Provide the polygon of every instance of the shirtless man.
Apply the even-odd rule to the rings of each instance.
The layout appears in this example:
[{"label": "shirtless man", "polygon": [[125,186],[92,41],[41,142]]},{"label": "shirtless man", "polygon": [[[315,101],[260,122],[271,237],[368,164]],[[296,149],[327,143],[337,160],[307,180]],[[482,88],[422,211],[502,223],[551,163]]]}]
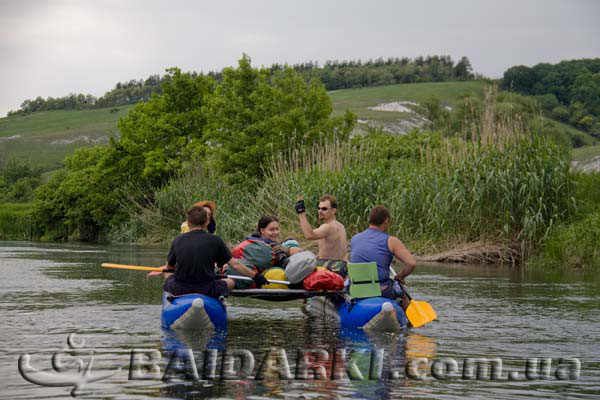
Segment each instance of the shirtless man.
[{"label": "shirtless man", "polygon": [[308,221],[305,211],[305,205],[303,199],[296,201],[295,209],[299,216],[301,228],[306,239],[311,240],[317,240],[319,250],[317,258],[317,265],[324,266],[333,271],[345,277],[347,273],[347,243],[345,227],[336,219],[337,203],[335,197],[328,195],[324,195],[319,199],[318,216],[322,224],[314,230]]}]

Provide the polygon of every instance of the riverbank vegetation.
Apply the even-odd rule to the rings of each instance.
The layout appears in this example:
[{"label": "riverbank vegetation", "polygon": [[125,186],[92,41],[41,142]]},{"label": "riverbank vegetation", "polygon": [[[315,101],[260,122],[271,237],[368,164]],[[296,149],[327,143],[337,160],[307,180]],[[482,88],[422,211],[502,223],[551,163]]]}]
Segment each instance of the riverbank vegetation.
[{"label": "riverbank vegetation", "polygon": [[32,165],[29,161],[17,158],[11,158],[0,164],[0,204],[4,203],[19,202],[29,202],[33,200],[34,191],[42,182],[41,178],[42,174],[42,170],[38,167]]},{"label": "riverbank vegetation", "polygon": [[0,203],[0,240],[32,240],[38,233],[35,228],[32,221],[32,210],[33,208],[31,203],[22,203]]},{"label": "riverbank vegetation", "polygon": [[[132,209],[130,223],[113,234],[130,240],[141,237],[166,239],[176,233],[187,206],[197,199],[206,198],[215,199],[223,211],[218,217],[220,235],[231,241],[240,240],[252,230],[259,216],[264,213],[277,215],[280,219],[284,236],[301,237],[293,206],[297,195],[303,194],[308,204],[317,204],[320,194],[333,193],[341,206],[337,213],[351,235],[365,228],[369,210],[376,204],[386,204],[393,216],[392,233],[402,238],[412,250],[421,254],[433,254],[476,242],[501,248],[492,261],[518,262],[536,251],[547,234],[548,227],[568,219],[573,210],[572,183],[565,149],[550,139],[527,130],[516,114],[495,106],[495,92],[488,87],[482,110],[461,136],[449,137],[439,132],[417,132],[404,136],[393,136],[374,131],[364,136],[320,142],[280,152],[265,168],[261,179],[225,186],[220,176],[202,167],[196,168],[154,193],[155,202]],[[309,213],[316,225],[315,213]]]},{"label": "riverbank vegetation", "polygon": [[[331,95],[350,106],[344,110],[335,107],[322,82],[309,80],[292,68],[274,70],[252,67],[248,56],[243,57],[236,68],[226,68],[219,79],[172,69],[161,80],[161,93],[132,108],[119,122],[120,135],[111,138],[107,145],[79,149],[37,191],[27,214],[35,235],[48,240],[109,240],[115,242],[167,242],[175,236],[190,204],[203,198],[217,202],[218,234],[230,242],[237,242],[253,230],[260,214],[275,214],[280,218],[284,236],[301,237],[293,207],[298,194],[315,206],[320,195],[328,192],[339,198],[339,217],[351,235],[365,228],[370,207],[384,203],[393,214],[392,231],[423,259],[505,262],[513,263],[553,259],[552,265],[573,261],[573,265],[590,266],[589,247],[593,242],[579,239],[585,225],[598,223],[590,198],[594,191],[580,189],[589,179],[569,170],[569,151],[578,145],[595,143],[591,135],[547,119],[535,98],[515,93],[497,91],[492,82],[467,82],[468,91],[444,82],[443,98],[415,93],[408,112],[419,114],[425,123],[404,135],[390,135],[383,126],[367,124],[356,130],[357,112],[387,113],[370,109],[360,95],[340,90]],[[415,85],[368,88],[385,97],[396,91],[413,90]],[[561,246],[570,241],[579,241],[578,251],[566,254]],[[316,213],[308,213],[316,226]]]},{"label": "riverbank vegetation", "polygon": [[538,254],[530,260],[530,265],[545,268],[600,268],[600,173],[596,172],[589,173],[573,172],[572,176],[574,180],[574,199],[576,203],[576,208],[571,219],[552,226]]}]

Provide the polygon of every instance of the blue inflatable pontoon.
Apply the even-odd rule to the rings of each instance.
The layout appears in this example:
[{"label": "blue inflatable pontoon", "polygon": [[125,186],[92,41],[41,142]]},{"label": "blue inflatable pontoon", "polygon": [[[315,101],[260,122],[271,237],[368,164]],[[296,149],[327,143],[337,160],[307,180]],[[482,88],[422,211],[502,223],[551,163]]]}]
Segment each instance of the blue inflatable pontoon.
[{"label": "blue inflatable pontoon", "polygon": [[179,296],[174,296],[164,291],[161,318],[161,324],[162,328],[203,330],[212,329],[217,329],[221,330],[227,328],[227,313],[225,305],[223,301],[210,297],[198,294],[190,294]]}]

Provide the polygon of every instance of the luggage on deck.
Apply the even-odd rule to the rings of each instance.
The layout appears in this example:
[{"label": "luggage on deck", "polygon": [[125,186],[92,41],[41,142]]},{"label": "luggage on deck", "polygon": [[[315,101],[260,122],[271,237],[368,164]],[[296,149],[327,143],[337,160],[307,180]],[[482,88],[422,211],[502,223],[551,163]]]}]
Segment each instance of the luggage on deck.
[{"label": "luggage on deck", "polygon": [[285,274],[289,282],[293,284],[299,283],[308,276],[315,270],[316,262],[316,257],[311,251],[303,251],[293,255],[288,258],[288,262],[285,269]]},{"label": "luggage on deck", "polygon": [[235,259],[243,259],[249,262],[261,272],[273,265],[273,257],[274,259],[273,251],[270,245],[262,241],[256,240],[245,240],[234,248],[232,254]]},{"label": "luggage on deck", "polygon": [[324,267],[317,267],[317,269],[304,279],[303,284],[303,288],[308,291],[325,290],[339,291],[343,289],[344,285],[344,279],[338,274],[334,272],[330,271]]},{"label": "luggage on deck", "polygon": [[[239,280],[235,280],[235,289],[248,289],[256,286],[253,281]],[[227,264],[225,267],[225,274],[235,276],[247,276],[240,273]],[[248,260],[242,259],[238,259],[238,261],[247,267],[251,271],[257,271],[254,267]]]},{"label": "luggage on deck", "polygon": [[[271,267],[263,272],[263,276],[268,280],[280,280],[285,281],[286,279],[285,270],[280,267]],[[261,287],[263,289],[288,289],[287,285],[275,283],[270,283]]]},{"label": "luggage on deck", "polygon": [[347,262],[343,260],[321,259],[317,259],[317,266],[325,267],[329,270],[333,272],[337,273],[345,279],[348,273]]}]

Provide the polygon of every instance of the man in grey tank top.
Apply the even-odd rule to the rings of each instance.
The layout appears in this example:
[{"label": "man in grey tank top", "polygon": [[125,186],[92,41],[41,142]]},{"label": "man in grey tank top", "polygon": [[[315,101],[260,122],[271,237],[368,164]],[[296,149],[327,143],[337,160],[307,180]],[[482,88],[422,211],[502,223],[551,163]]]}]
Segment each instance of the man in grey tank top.
[{"label": "man in grey tank top", "polygon": [[[379,279],[382,291],[382,296],[391,299],[402,297],[404,309],[408,306],[408,299],[404,294],[400,286],[394,280],[398,281],[404,284],[404,278],[413,272],[416,266],[416,262],[413,256],[400,240],[396,237],[388,234],[387,230],[390,224],[390,212],[383,206],[375,206],[371,211],[369,217],[369,228],[366,230],[353,236],[350,246],[351,250],[350,261],[354,263],[377,262]],[[404,265],[402,271],[395,276],[393,281],[390,277],[390,267],[395,255]]]}]

